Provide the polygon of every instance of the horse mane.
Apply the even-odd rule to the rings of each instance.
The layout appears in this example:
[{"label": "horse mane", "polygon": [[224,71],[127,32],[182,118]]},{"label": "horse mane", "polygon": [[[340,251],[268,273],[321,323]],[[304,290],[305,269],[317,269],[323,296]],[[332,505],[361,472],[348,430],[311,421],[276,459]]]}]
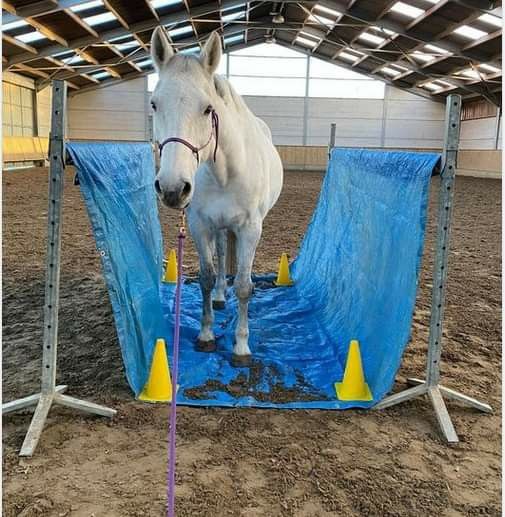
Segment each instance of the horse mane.
[{"label": "horse mane", "polygon": [[228,106],[232,105],[237,111],[248,114],[254,116],[245,102],[239,94],[235,90],[229,81],[225,77],[215,74],[214,77],[214,83],[217,93],[224,101]]}]

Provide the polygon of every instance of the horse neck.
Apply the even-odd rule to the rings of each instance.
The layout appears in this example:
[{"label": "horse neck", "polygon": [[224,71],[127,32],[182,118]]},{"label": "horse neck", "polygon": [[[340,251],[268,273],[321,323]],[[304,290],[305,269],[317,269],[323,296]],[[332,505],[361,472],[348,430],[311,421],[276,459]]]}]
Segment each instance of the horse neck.
[{"label": "horse neck", "polygon": [[219,118],[219,131],[218,146],[216,160],[212,168],[218,182],[221,186],[225,186],[230,180],[237,177],[244,168],[240,165],[244,163],[244,152],[246,148],[246,135],[244,129],[244,114],[240,112],[234,104],[226,103],[220,99],[216,106],[216,110]]}]

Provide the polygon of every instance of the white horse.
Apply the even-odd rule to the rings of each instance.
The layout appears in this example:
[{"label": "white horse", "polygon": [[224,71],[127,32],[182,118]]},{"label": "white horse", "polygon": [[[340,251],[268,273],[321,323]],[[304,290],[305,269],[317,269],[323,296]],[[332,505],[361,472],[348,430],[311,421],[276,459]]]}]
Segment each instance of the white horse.
[{"label": "white horse", "polygon": [[[221,40],[216,32],[212,33],[199,56],[175,54],[163,29],[159,26],[153,33],[150,52],[160,77],[151,99],[153,111],[154,139],[159,143],[155,187],[160,199],[171,208],[186,209],[189,228],[197,248],[200,261],[200,282],[203,299],[201,326],[197,347],[199,351],[211,352],[216,350],[213,328],[213,308],[224,308],[226,280],[225,272],[226,234],[229,230],[236,236],[237,268],[234,284],[235,292],[239,302],[239,313],[232,359],[233,366],[250,366],[251,354],[248,342],[248,305],[253,289],[251,272],[256,249],[261,236],[263,220],[278,198],[283,184],[283,172],[281,160],[273,144],[270,131],[266,124],[250,111],[242,99],[225,79],[215,74],[222,55]],[[217,283],[213,258],[217,252]],[[215,287],[214,304],[211,298]]]}]

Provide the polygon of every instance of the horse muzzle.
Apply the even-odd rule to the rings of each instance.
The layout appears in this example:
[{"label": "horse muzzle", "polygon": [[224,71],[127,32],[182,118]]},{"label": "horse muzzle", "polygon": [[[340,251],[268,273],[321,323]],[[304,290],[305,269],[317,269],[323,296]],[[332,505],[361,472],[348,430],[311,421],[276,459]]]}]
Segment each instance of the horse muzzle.
[{"label": "horse muzzle", "polygon": [[163,188],[159,180],[155,179],[155,189],[162,202],[170,208],[179,209],[185,208],[190,202],[192,195],[192,187],[191,183],[184,181],[181,182],[179,186],[174,189],[167,189]]}]

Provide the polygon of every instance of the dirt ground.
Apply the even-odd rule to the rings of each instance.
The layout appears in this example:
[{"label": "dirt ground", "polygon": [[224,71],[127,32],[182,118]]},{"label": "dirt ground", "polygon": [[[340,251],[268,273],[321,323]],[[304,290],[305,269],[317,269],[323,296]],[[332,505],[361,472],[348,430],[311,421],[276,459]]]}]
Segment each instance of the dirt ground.
[{"label": "dirt ground", "polygon": [[[442,373],[445,384],[488,402],[497,410],[494,415],[485,415],[451,402],[449,406],[461,443],[450,447],[442,443],[428,400],[421,399],[380,412],[180,408],[178,429],[177,516],[227,516],[422,516],[501,515],[501,181],[461,178],[457,182],[455,217],[450,265],[446,334]],[[164,516],[168,407],[141,404],[133,400],[124,376],[111,310],[90,228],[77,186],[72,186],[70,169],[66,187],[60,325],[59,382],[69,384],[69,394],[114,406],[119,412],[113,422],[62,408],[53,408],[34,458],[21,460],[16,456],[31,418],[28,411],[10,414],[3,419],[4,516]],[[37,392],[41,350],[47,177],[43,168],[3,174],[3,401]],[[255,266],[257,272],[274,270],[282,250],[294,256],[317,198],[322,174],[289,172],[281,199],[267,219]],[[395,388],[404,388],[406,376],[423,376],[428,326],[436,196],[432,195],[425,259],[414,322],[413,341],[407,349]],[[163,209],[167,247],[175,244],[175,217]],[[191,245],[186,257],[186,271],[196,271],[195,253]]]}]

